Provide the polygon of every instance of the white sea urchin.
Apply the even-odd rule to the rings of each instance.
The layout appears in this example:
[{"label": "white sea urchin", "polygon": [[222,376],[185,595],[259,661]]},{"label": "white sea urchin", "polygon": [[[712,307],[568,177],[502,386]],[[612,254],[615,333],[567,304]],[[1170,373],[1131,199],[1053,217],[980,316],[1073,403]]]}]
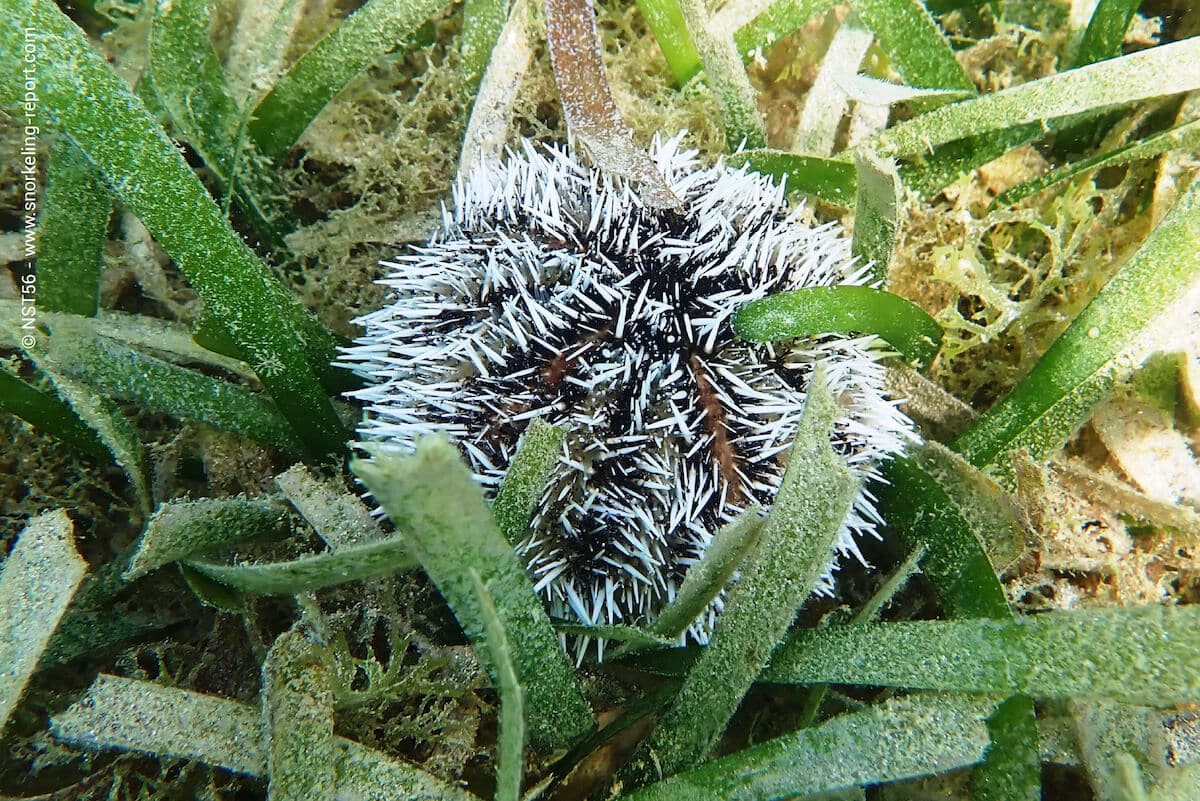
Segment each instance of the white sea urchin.
[{"label": "white sea urchin", "polygon": [[[353,393],[367,408],[360,436],[409,449],[422,434],[442,430],[455,438],[482,485],[493,490],[504,474],[524,428],[536,417],[568,429],[561,458],[536,509],[530,532],[520,548],[534,582],[554,613],[591,624],[648,622],[672,598],[687,567],[702,556],[715,529],[753,502],[768,506],[779,486],[815,364],[819,361],[844,411],[833,434],[833,446],[864,479],[877,478],[878,463],[903,447],[912,425],[883,394],[885,344],[873,337],[826,336],[767,346],[737,340],[729,321],[740,305],[776,292],[811,286],[866,283],[868,271],[852,259],[839,225],[805,226],[788,208],[783,187],[762,175],[722,165],[698,168],[694,152],[680,152],[679,137],[652,146],[652,157],[683,204],[679,210],[649,208],[628,184],[582,164],[564,150],[527,145],[501,164],[480,164],[456,185],[450,210],[428,244],[385,264],[394,271],[381,282],[393,291],[386,306],[357,320],[366,331],[342,357],[369,385]],[[859,555],[856,539],[881,523],[868,490],[861,491],[839,536],[820,590],[828,591],[838,555]],[[705,641],[720,604],[689,629],[695,640]]]}]

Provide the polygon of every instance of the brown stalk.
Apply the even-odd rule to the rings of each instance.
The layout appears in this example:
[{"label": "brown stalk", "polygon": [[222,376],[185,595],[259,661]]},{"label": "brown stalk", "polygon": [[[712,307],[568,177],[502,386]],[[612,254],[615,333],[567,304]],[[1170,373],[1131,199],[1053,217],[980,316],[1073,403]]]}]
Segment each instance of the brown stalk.
[{"label": "brown stalk", "polygon": [[735,505],[744,500],[744,492],[741,481],[736,469],[736,451],[729,438],[728,430],[725,424],[726,412],[705,371],[704,365],[698,356],[694,354],[690,358],[689,363],[696,380],[701,405],[707,413],[704,422],[706,431],[714,437],[711,447],[712,455],[718,466],[719,471],[729,485],[728,502]]},{"label": "brown stalk", "polygon": [[615,176],[625,177],[639,185],[643,201],[658,208],[677,208],[682,204],[646,152],[634,144],[632,131],[624,120],[614,100],[603,64],[599,37],[592,0],[545,0],[547,37],[552,65],[570,135],[600,169]]}]

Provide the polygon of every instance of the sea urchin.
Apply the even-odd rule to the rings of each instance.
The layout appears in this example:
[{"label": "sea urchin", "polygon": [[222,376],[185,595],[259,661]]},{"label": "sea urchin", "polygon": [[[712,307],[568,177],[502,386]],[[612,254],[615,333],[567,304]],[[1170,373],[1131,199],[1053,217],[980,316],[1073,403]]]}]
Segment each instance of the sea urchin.
[{"label": "sea urchin", "polygon": [[[819,361],[844,412],[833,433],[833,447],[863,479],[875,478],[879,462],[900,449],[911,431],[909,422],[883,394],[885,345],[875,338],[832,335],[773,345],[748,344],[734,336],[730,317],[746,302],[792,288],[866,282],[866,268],[855,263],[838,225],[808,226],[788,209],[783,187],[762,175],[726,166],[699,167],[677,138],[652,146],[652,157],[683,206],[677,209],[650,208],[629,184],[584,165],[567,151],[527,145],[504,162],[479,164],[455,187],[452,209],[428,244],[385,264],[394,271],[381,282],[393,291],[386,306],[359,319],[366,331],[340,362],[365,378],[369,386],[352,394],[367,406],[361,438],[409,449],[420,435],[440,430],[455,438],[481,484],[492,489],[501,481],[523,431],[535,417],[567,429],[562,454],[519,550],[552,612],[588,624],[646,623],[672,598],[688,566],[700,558],[717,528],[754,503],[769,506],[778,488],[815,366]],[[856,537],[874,533],[879,520],[870,493],[863,490],[841,532],[821,589],[828,590],[837,555],[857,554]],[[689,629],[695,640],[706,640],[720,603]]]}]

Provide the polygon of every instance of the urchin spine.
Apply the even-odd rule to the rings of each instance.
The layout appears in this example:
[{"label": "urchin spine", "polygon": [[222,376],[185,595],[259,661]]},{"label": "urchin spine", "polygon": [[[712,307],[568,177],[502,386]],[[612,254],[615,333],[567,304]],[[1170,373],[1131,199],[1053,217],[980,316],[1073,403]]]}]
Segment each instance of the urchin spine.
[{"label": "urchin spine", "polygon": [[[440,429],[454,437],[485,488],[499,484],[527,423],[536,418],[568,428],[562,454],[519,550],[554,613],[589,624],[645,623],[672,599],[687,567],[701,558],[714,531],[752,503],[770,506],[803,408],[807,384],[818,361],[844,411],[833,432],[833,446],[864,480],[878,479],[878,465],[911,439],[911,424],[884,394],[883,343],[873,337],[828,336],[759,346],[736,339],[730,316],[749,301],[798,287],[867,283],[867,267],[855,263],[837,225],[810,227],[788,206],[782,185],[744,168],[700,167],[677,137],[654,145],[651,152],[683,206],[683,212],[646,207],[629,184],[585,166],[564,150],[527,145],[501,164],[480,164],[458,181],[441,227],[428,244],[385,264],[394,271],[381,282],[392,291],[388,305],[359,319],[365,331],[340,362],[366,378],[368,387],[353,393],[367,408],[360,436],[407,450],[421,434]],[[868,489],[861,491],[844,525],[819,591],[829,592],[837,555],[861,557],[855,540],[875,533],[881,522]],[[720,603],[689,629],[695,640],[705,640]]]}]

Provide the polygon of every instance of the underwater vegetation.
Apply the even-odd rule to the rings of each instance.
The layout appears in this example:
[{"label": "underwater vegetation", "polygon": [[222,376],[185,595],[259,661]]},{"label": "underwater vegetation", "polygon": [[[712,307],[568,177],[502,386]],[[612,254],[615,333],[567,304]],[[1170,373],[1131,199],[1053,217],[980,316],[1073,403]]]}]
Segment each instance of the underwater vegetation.
[{"label": "underwater vegetation", "polygon": [[1200,9],[1181,2],[822,0],[463,0],[160,0],[0,0],[1,271],[0,276],[0,797],[65,799],[874,799],[1177,801],[1200,798],[1200,320]]}]

